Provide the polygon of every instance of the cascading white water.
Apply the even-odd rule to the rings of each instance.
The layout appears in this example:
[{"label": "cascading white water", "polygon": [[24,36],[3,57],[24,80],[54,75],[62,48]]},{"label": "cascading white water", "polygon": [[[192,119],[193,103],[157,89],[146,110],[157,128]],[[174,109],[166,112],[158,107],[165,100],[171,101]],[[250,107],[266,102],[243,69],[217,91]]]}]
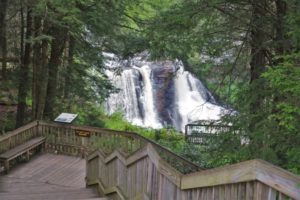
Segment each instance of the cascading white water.
[{"label": "cascading white water", "polygon": [[223,108],[212,103],[209,101],[214,100],[212,96],[198,79],[196,79],[193,75],[188,72],[184,70],[183,66],[181,66],[177,73],[175,80],[175,95],[178,112],[181,117],[181,121],[180,126],[177,127],[181,130],[184,130],[184,126],[190,122],[201,120],[215,120],[219,119]]},{"label": "cascading white water", "polygon": [[144,106],[144,114],[145,112],[144,120],[144,124],[147,126],[158,128],[161,128],[161,124],[159,122],[157,118],[156,111],[154,107],[153,89],[152,85],[151,76],[151,70],[148,65],[143,65],[139,70],[142,76],[144,85],[143,90],[143,97],[142,101]]},{"label": "cascading white water", "polygon": [[[203,84],[190,73],[184,70],[182,63],[178,61],[163,61],[155,62],[147,60],[147,54],[140,54],[130,60],[119,60],[111,54],[106,54],[107,59],[106,64],[107,68],[106,73],[109,78],[115,87],[120,89],[120,91],[111,95],[107,100],[105,106],[107,112],[111,114],[116,111],[122,111],[126,119],[134,124],[147,127],[160,128],[167,125],[171,125],[179,130],[183,131],[186,124],[198,120],[219,119],[221,114],[225,109],[218,105],[209,91],[205,88]],[[117,75],[114,71],[118,71]]]},{"label": "cascading white water", "polygon": [[137,125],[143,125],[143,122],[140,115],[138,103],[138,95],[135,89],[137,83],[133,82],[135,81],[137,76],[139,75],[137,71],[133,70],[124,70],[120,76],[116,76],[112,71],[108,70],[106,70],[106,74],[110,79],[115,87],[120,89],[119,93],[115,93],[111,94],[107,102],[106,103],[106,110],[110,113],[117,112],[115,111],[120,111],[124,112],[126,120],[127,119],[129,119]]}]

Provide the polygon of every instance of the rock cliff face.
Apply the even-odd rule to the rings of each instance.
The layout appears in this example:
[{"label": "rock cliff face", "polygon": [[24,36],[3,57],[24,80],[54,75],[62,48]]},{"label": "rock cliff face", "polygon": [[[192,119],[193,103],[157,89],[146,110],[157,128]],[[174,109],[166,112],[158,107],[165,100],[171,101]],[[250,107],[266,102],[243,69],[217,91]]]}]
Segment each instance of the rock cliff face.
[{"label": "rock cliff face", "polygon": [[164,125],[171,124],[173,124],[172,115],[175,106],[174,102],[175,92],[173,77],[174,77],[175,70],[172,62],[162,62],[160,63],[156,63],[156,65],[152,66],[152,74],[153,72],[152,82],[154,90],[154,94],[155,100],[154,99],[156,109],[160,120]]},{"label": "rock cliff face", "polygon": [[184,130],[184,126],[188,123],[192,121],[214,119],[218,119],[224,109],[216,103],[215,99],[202,83],[191,74],[184,70],[182,63],[179,61],[149,61],[146,54],[140,54],[130,60],[119,60],[114,56],[110,54],[105,54],[108,59],[106,63],[107,68],[106,73],[114,85],[121,90],[118,93],[112,94],[108,99],[105,105],[107,112],[111,113],[119,110],[123,112],[126,119],[135,124],[147,127],[159,128],[170,125],[179,130]]}]

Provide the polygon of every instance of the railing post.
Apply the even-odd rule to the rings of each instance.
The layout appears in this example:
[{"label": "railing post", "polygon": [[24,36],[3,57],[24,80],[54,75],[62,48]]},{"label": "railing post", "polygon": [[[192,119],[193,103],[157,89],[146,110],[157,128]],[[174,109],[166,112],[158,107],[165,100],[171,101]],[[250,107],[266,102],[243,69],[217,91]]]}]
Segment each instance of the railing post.
[{"label": "railing post", "polygon": [[88,141],[86,137],[81,137],[81,145],[85,147],[89,146],[88,145]]},{"label": "railing post", "polygon": [[42,126],[40,123],[40,121],[37,121],[37,127],[36,131],[37,129],[37,134],[38,136],[42,136],[43,134],[42,129],[43,131]]}]

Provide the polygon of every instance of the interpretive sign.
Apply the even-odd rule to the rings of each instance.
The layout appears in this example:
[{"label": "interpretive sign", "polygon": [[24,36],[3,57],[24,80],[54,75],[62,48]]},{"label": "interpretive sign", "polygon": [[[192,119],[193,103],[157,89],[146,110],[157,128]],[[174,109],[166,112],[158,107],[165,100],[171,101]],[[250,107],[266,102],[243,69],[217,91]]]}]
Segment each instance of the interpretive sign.
[{"label": "interpretive sign", "polygon": [[67,113],[62,113],[53,121],[57,122],[66,123],[70,123],[78,116],[77,114]]}]

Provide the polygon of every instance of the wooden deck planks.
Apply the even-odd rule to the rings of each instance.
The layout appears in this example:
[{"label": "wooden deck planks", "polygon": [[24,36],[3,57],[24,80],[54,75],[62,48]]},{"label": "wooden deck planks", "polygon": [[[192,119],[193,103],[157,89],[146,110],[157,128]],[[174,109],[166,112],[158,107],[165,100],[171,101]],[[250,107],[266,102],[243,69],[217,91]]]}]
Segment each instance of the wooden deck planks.
[{"label": "wooden deck planks", "polygon": [[62,155],[49,154],[45,153],[33,157],[30,162],[21,164],[17,166],[7,175],[0,175],[0,199],[3,200],[44,199],[53,199],[57,200],[62,199],[105,199],[103,198],[99,198],[96,192],[91,189],[85,188],[85,169],[86,165],[84,159]]},{"label": "wooden deck planks", "polygon": [[41,182],[45,182],[58,185],[74,187],[80,188],[81,187],[85,187],[85,160],[80,158],[62,155],[48,154],[43,154],[35,157],[29,162],[21,165],[12,170],[7,176],[16,178],[33,180]]}]

